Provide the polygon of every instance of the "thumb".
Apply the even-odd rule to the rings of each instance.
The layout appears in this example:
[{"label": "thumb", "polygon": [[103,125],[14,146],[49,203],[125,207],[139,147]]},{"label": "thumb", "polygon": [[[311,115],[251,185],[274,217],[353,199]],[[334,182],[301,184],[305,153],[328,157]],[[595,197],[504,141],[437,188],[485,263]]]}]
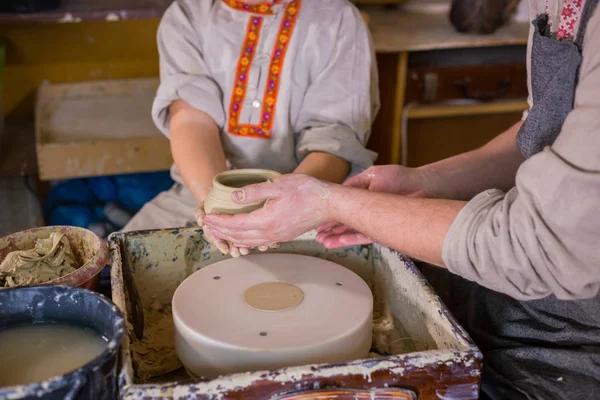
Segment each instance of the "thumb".
[{"label": "thumb", "polygon": [[233,202],[237,204],[249,204],[259,202],[267,199],[272,198],[278,197],[280,190],[271,182],[264,183],[252,185],[244,187],[233,192],[231,197]]},{"label": "thumb", "polygon": [[199,226],[203,226],[204,224],[205,213],[204,208],[204,202],[200,202],[198,205],[194,214],[194,218],[196,222]]},{"label": "thumb", "polygon": [[360,174],[353,177],[344,182],[344,186],[348,186],[357,188],[362,189],[368,189],[372,178],[372,174],[368,169]]}]

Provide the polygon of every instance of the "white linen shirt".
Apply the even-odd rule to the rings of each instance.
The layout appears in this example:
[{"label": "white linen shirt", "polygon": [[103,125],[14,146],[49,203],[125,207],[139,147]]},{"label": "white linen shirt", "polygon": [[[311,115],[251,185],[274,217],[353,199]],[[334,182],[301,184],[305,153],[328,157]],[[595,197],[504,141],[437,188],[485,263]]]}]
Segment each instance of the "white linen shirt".
[{"label": "white linen shirt", "polygon": [[[219,127],[226,158],[233,168],[264,168],[286,173],[291,173],[310,152],[328,152],[346,160],[352,165],[351,176],[371,166],[376,155],[365,148],[373,120],[379,108],[379,97],[375,56],[369,32],[358,10],[346,0],[278,0],[274,2],[251,5],[235,0],[177,0],[166,10],[158,29],[158,45],[160,56],[160,84],[152,109],[153,120],[163,133],[169,136],[169,105],[179,98],[211,116]],[[182,181],[175,173],[175,180]]]}]

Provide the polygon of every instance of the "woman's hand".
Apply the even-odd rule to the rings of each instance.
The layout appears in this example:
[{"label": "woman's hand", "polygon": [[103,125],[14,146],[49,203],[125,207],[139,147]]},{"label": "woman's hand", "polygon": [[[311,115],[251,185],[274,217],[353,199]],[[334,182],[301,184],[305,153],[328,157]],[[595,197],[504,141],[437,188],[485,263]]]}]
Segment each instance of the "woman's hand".
[{"label": "woman's hand", "polygon": [[[390,193],[402,195],[409,197],[426,197],[428,180],[424,174],[419,170],[398,165],[386,165],[384,166],[375,166],[368,169],[362,173],[348,180],[344,185],[372,191]],[[317,230],[317,241],[327,248],[335,248],[368,244],[372,243],[372,240],[367,236],[353,229],[335,222],[330,222],[321,226]]]},{"label": "woman's hand", "polygon": [[246,255],[250,253],[250,249],[246,247],[237,247],[230,243],[225,240],[220,239],[214,236],[211,230],[206,226],[204,221],[205,215],[203,202],[201,202],[198,207],[195,213],[194,217],[198,225],[203,228],[204,238],[210,243],[216,247],[221,253],[225,254],[229,254],[233,257],[238,257],[241,255]]},{"label": "woman's hand", "polygon": [[216,238],[230,242],[235,246],[253,247],[270,245],[292,240],[305,233],[328,221],[330,216],[330,207],[329,196],[330,184],[305,175],[293,174],[281,177],[271,182],[248,186],[234,192],[231,199],[238,204],[247,204],[266,200],[263,207],[249,214],[229,215],[208,214],[204,219],[205,224]]}]

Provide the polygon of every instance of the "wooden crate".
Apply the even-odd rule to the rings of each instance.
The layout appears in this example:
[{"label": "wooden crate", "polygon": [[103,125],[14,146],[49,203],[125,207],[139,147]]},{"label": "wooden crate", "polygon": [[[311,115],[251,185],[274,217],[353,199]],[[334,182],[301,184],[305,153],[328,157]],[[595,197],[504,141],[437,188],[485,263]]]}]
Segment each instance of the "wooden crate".
[{"label": "wooden crate", "polygon": [[138,79],[102,81],[68,84],[45,84],[40,87],[37,94],[35,122],[37,157],[40,179],[46,180],[165,170],[173,163],[168,141],[155,126],[151,118],[151,107],[159,82],[157,78]]},{"label": "wooden crate", "polygon": [[125,285],[123,271],[130,273],[139,293],[140,304],[144,317],[143,341],[137,339],[130,323],[123,341],[121,364],[119,376],[120,398],[125,400],[182,399],[275,399],[279,400],[340,399],[389,399],[422,400],[446,398],[459,399],[478,399],[482,358],[481,353],[449,312],[412,262],[401,254],[379,245],[360,246],[334,250],[327,250],[318,245],[311,234],[285,244],[273,252],[302,254],[330,260],[354,271],[369,284],[374,294],[373,349],[370,358],[335,364],[301,366],[269,371],[262,371],[228,375],[212,379],[189,379],[177,358],[173,344],[164,338],[172,337],[172,318],[168,312],[175,289],[188,276],[198,270],[226,258],[203,239],[201,228],[145,231],[113,234],[109,239],[111,262],[112,299],[131,323],[132,304]]}]

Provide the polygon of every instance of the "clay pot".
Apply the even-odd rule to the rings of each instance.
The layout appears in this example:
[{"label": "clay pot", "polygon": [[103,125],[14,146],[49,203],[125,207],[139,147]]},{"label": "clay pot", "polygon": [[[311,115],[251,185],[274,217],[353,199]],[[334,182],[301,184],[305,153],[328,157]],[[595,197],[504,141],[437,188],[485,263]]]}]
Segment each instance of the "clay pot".
[{"label": "clay pot", "polygon": [[98,289],[101,271],[108,263],[108,247],[105,241],[91,231],[80,227],[64,226],[49,226],[45,227],[35,228],[11,234],[0,239],[0,262],[12,251],[33,248],[37,239],[42,238],[48,238],[52,232],[63,232],[69,241],[71,248],[76,260],[80,267],[72,273],[44,283],[44,285],[65,285],[94,290]]},{"label": "clay pot", "polygon": [[246,186],[254,184],[263,183],[277,178],[282,175],[275,171],[256,169],[239,169],[235,170],[226,171],[216,175],[213,179],[213,187],[204,202],[204,209],[207,214],[211,213],[218,214],[227,214],[231,215],[236,214],[249,213],[263,206],[264,202],[241,205],[233,203],[231,197],[234,191]]}]

